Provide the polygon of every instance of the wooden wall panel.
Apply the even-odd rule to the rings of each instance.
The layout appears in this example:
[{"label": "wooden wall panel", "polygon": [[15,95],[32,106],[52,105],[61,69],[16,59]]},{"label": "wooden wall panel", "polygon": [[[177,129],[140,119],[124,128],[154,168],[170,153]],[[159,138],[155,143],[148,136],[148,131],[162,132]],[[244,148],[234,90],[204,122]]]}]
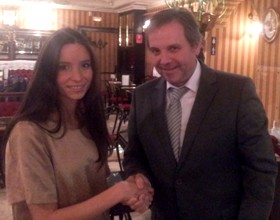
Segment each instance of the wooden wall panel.
[{"label": "wooden wall panel", "polygon": [[[270,43],[266,42],[262,36],[260,36],[259,47],[259,52],[257,56],[257,69],[255,77],[255,80],[258,91],[266,109],[270,124],[271,128],[273,120],[280,120],[280,57],[280,36],[278,35],[274,42]],[[268,8],[273,7],[280,14],[280,4],[279,0],[260,0],[256,5],[259,14],[262,19],[265,12]]]},{"label": "wooden wall panel", "polygon": [[[258,36],[250,36],[247,31],[247,26],[251,24],[248,15],[251,9],[251,1],[249,0],[241,3],[231,16],[225,21],[223,25],[216,25],[211,31],[206,34],[205,47],[206,64],[214,68],[247,76],[252,78],[256,85],[257,91],[264,105],[269,121],[269,125],[271,128],[273,119],[280,119],[280,111],[279,107],[280,97],[280,92],[279,88],[280,82],[279,74],[280,62],[280,37],[278,36],[274,42],[270,43],[266,42],[261,34]],[[279,0],[260,0],[258,1],[254,1],[255,8],[260,20],[262,19],[264,13],[268,8],[272,7],[277,10],[278,14],[280,11]],[[210,54],[211,42],[211,37],[216,37],[217,41],[217,52],[214,56]]]},{"label": "wooden wall panel", "polygon": [[[108,28],[118,28],[118,13],[100,12],[91,11],[87,11],[68,9],[54,9],[54,14],[57,14],[57,23],[56,21],[57,26],[55,29],[61,28],[64,27],[68,27],[75,28],[80,25],[85,26],[97,27]],[[92,17],[101,17],[102,21],[101,22],[97,22],[93,21]]]},{"label": "wooden wall panel", "polygon": [[[92,28],[102,28],[102,30],[111,29],[118,29],[118,20],[119,16],[118,13],[99,12],[91,11],[87,11],[68,9],[52,9],[52,16],[54,20],[53,25],[49,30],[56,30],[62,28],[68,27],[76,29],[81,26]],[[107,42],[107,44],[103,49],[96,48],[95,51],[99,60],[100,72],[114,72],[117,61],[118,33],[107,31],[103,32],[99,31],[93,31],[87,32],[87,36],[91,41],[99,42],[97,41]],[[23,14],[24,8],[16,8],[19,12],[19,17],[17,23],[17,28],[29,29],[25,22],[24,13]],[[93,21],[93,16],[101,17],[103,21],[99,22]],[[101,78],[108,78],[107,73],[107,75]]]},{"label": "wooden wall panel", "polygon": [[266,109],[267,115],[269,116],[270,120],[270,126],[272,126],[273,119],[274,120],[279,120],[280,118],[280,67],[262,66],[258,66],[257,69],[255,77],[255,81],[257,86],[257,91],[261,98],[264,105]]},{"label": "wooden wall panel", "polygon": [[[231,17],[229,17],[225,23],[221,25],[216,25],[211,31],[206,33],[205,42],[205,63],[214,68],[230,72],[248,76],[253,78],[255,70],[256,62],[256,56],[254,55],[258,53],[258,37],[250,36],[248,32],[248,26],[250,25],[250,21],[248,18],[248,14],[251,9],[250,1],[244,1],[235,10]],[[210,51],[211,49],[211,38],[216,37],[216,55],[211,55]]]}]

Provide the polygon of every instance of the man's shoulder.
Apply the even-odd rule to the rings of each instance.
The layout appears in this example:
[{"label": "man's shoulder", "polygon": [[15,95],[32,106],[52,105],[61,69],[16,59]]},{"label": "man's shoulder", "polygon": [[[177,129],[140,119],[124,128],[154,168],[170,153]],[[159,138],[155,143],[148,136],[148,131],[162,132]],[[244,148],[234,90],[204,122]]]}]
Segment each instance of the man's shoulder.
[{"label": "man's shoulder", "polygon": [[248,81],[252,82],[252,79],[249,77],[241,74],[230,72],[229,72],[207,68],[207,70],[203,73],[205,73],[204,76],[207,77],[215,78],[218,82],[220,81],[224,82],[228,81],[232,83],[236,82],[239,83],[244,82],[248,82]]},{"label": "man's shoulder", "polygon": [[150,91],[152,89],[164,86],[165,85],[165,81],[162,77],[158,77],[160,78],[153,79],[146,82],[138,86],[137,86],[136,90],[139,91],[148,91],[146,90]]}]

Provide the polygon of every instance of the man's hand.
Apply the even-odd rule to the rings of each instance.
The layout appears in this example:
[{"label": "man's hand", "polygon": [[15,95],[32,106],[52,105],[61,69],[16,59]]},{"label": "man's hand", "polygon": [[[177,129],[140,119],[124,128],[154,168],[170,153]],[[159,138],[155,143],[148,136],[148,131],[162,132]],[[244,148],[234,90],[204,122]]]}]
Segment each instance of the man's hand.
[{"label": "man's hand", "polygon": [[138,174],[131,176],[127,178],[127,181],[135,182],[135,183],[139,189],[144,190],[144,193],[140,194],[139,196],[131,198],[122,204],[126,205],[130,206],[130,208],[140,213],[142,213],[146,211],[150,206],[152,202],[154,193],[154,191],[152,187],[150,182],[147,177],[146,177],[142,174],[138,173]]}]

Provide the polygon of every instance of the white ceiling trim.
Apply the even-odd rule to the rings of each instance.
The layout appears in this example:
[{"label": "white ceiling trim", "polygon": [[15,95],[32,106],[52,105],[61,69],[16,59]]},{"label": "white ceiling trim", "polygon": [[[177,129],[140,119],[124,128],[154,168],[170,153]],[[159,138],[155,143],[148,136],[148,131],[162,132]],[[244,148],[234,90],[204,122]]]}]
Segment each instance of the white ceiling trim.
[{"label": "white ceiling trim", "polygon": [[136,1],[132,0],[0,0],[0,5],[11,6],[25,6],[32,7],[32,5],[41,3],[48,4],[54,8],[59,8],[72,9],[93,11],[115,12],[119,13],[135,9],[146,10],[150,8],[157,7],[165,4],[163,0],[153,0],[155,1],[147,0],[140,0]]}]

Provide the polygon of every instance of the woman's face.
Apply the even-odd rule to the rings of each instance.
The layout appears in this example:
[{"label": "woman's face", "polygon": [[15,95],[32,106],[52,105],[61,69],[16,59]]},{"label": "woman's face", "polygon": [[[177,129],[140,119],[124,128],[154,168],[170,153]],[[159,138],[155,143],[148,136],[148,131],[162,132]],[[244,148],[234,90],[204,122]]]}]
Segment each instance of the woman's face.
[{"label": "woman's face", "polygon": [[82,99],[88,90],[91,83],[93,77],[93,73],[91,65],[92,65],[89,54],[85,47],[79,44],[75,43],[76,44],[68,44],[62,47],[61,53],[59,59],[59,63],[57,79],[57,83],[60,97],[64,104],[70,103],[75,104],[78,100]]}]

